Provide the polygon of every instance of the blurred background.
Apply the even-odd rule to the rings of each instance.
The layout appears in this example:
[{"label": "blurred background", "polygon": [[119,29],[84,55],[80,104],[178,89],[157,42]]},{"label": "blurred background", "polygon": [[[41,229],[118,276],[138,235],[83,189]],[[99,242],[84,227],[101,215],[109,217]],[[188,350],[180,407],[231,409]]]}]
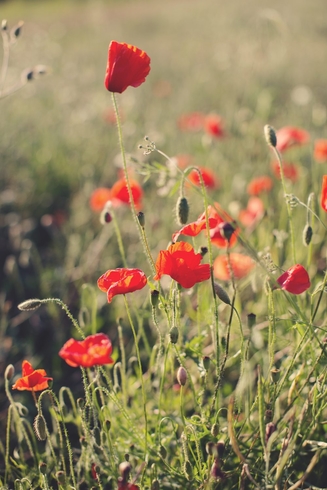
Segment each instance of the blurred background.
[{"label": "blurred background", "polygon": [[[101,225],[98,214],[89,208],[89,200],[94,188],[112,186],[119,176],[120,162],[118,139],[110,95],[103,85],[109,41],[114,40],[137,45],[151,56],[151,73],[143,85],[117,96],[122,118],[126,151],[131,155],[130,166],[132,174],[145,189],[143,208],[150,245],[155,258],[159,248],[165,248],[177,226],[171,222],[177,194],[157,193],[158,174],[148,176],[147,165],[165,165],[165,159],[156,153],[146,156],[137,148],[146,134],[168,156],[189,155],[193,164],[206,166],[214,170],[222,185],[211,197],[227,207],[231,201],[246,204],[246,184],[253,176],[269,172],[269,153],[262,135],[263,126],[268,123],[278,128],[287,125],[303,126],[314,138],[326,138],[327,96],[326,64],[327,54],[327,20],[325,0],[274,0],[252,0],[227,2],[223,0],[160,0],[11,1],[0,1],[0,19],[7,19],[9,30],[22,20],[24,24],[17,42],[12,46],[5,88],[13,86],[27,69],[44,64],[46,75],[29,82],[18,92],[0,100],[0,387],[5,367],[12,362],[19,373],[22,359],[27,358],[37,367],[43,366],[60,386],[64,375],[70,384],[80,377],[70,368],[66,368],[56,354],[64,342],[75,333],[63,312],[55,306],[44,307],[34,312],[21,312],[16,308],[19,303],[30,298],[58,297],[65,301],[74,314],[84,321],[87,333],[90,290],[98,303],[97,328],[116,338],[116,322],[122,303],[118,300],[108,308],[105,295],[95,289],[97,278],[108,269],[122,266],[113,225]],[[196,111],[220,114],[227,137],[216,142],[200,132],[182,131],[178,123],[179,117]],[[116,212],[130,267],[141,267],[150,275],[128,207],[121,207]],[[308,187],[319,193],[318,169],[312,165],[312,150],[310,146],[300,154],[301,174],[298,190],[300,197],[306,196]],[[195,219],[202,210],[200,199],[192,194],[190,220]],[[5,417],[6,401],[1,394],[1,418]],[[149,301],[140,294],[136,301]],[[84,295],[83,284],[91,284]]]}]

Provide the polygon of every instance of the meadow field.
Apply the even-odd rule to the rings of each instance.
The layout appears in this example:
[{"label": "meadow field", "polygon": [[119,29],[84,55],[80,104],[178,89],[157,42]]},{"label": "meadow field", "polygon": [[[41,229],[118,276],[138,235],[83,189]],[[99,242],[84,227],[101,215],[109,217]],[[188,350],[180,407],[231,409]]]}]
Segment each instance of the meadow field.
[{"label": "meadow field", "polygon": [[[0,60],[0,489],[101,489],[105,490],[210,489],[327,489],[327,274],[326,270],[327,190],[327,20],[326,1],[206,0],[78,0],[14,1],[0,2],[2,42]],[[104,85],[110,41],[136,46],[146,72],[141,82],[120,91]]]}]

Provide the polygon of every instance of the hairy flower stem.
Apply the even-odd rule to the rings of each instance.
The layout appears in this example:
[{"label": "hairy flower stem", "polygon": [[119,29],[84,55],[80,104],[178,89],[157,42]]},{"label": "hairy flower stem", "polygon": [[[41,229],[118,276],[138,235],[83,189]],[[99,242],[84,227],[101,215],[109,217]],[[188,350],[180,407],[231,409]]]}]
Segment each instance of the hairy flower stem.
[{"label": "hairy flower stem", "polygon": [[148,425],[146,405],[146,398],[144,382],[143,375],[142,366],[137,336],[134,326],[125,293],[123,296],[124,298],[125,306],[128,318],[133,334],[136,353],[137,358],[139,367],[139,374],[141,383],[143,403],[144,421],[145,424],[144,431],[145,457],[147,457],[148,445]]},{"label": "hairy flower stem", "polygon": [[280,154],[276,147],[272,147],[273,150],[275,154],[279,164],[280,173],[282,185],[283,190],[286,203],[287,211],[289,222],[291,241],[293,263],[296,264],[296,258],[295,239],[292,218],[292,213],[290,204],[286,198],[287,191],[286,190],[286,185],[283,164],[282,159]]}]

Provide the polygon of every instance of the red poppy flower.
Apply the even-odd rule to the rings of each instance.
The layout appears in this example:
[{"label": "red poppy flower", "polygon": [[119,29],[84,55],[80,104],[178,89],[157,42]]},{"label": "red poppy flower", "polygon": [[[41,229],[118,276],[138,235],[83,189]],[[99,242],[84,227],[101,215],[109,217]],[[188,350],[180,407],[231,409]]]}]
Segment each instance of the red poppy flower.
[{"label": "red poppy flower", "polygon": [[111,199],[111,193],[110,189],[106,188],[97,188],[92,193],[89,201],[90,207],[93,211],[98,212],[103,210],[103,208],[107,201]]},{"label": "red poppy flower", "polygon": [[321,206],[323,210],[327,212],[327,175],[324,175],[323,178],[322,186],[321,201]]},{"label": "red poppy flower", "polygon": [[219,115],[215,114],[210,114],[205,117],[204,125],[204,129],[207,134],[216,138],[221,138],[225,136],[225,132],[223,128],[223,121],[221,117]]},{"label": "red poppy flower", "polygon": [[203,127],[205,117],[203,113],[199,112],[194,112],[180,116],[177,123],[180,130],[186,132],[196,132],[200,131]]},{"label": "red poppy flower", "polygon": [[[238,253],[230,253],[230,262],[234,277],[239,280],[249,274],[255,265],[252,259],[248,256]],[[227,255],[219,255],[215,260],[213,264],[213,272],[215,277],[220,280],[226,281],[231,279],[230,273],[230,269]]]},{"label": "red poppy flower", "polygon": [[[206,222],[205,217],[202,219],[200,219],[195,222],[191,223],[188,224],[183,227],[177,232],[173,234],[172,239],[173,242],[176,242],[180,235],[192,236],[193,237],[198,235],[201,231],[206,229]],[[216,218],[209,218],[209,228],[214,228],[216,227],[218,222]]]},{"label": "red poppy flower", "polygon": [[273,185],[273,183],[272,179],[268,176],[260,176],[251,180],[247,187],[247,191],[249,195],[252,195],[257,196],[262,193],[264,192],[268,192],[272,189]]},{"label": "red poppy flower", "polygon": [[286,126],[277,131],[276,130],[277,143],[276,148],[281,152],[285,151],[291,147],[298,145],[302,145],[308,143],[310,139],[310,136],[308,132],[300,128],[293,127],[289,126]]},{"label": "red poppy flower", "polygon": [[264,205],[262,200],[259,197],[254,196],[250,197],[250,198],[246,209],[240,211],[238,219],[245,227],[250,227],[252,226],[263,217],[264,213]]},{"label": "red poppy flower", "polygon": [[310,287],[310,281],[309,276],[305,268],[301,264],[296,264],[290,268],[280,276],[277,280],[278,284],[280,285],[282,289],[287,291],[293,294],[300,294],[305,291]]},{"label": "red poppy flower", "polygon": [[160,251],[155,265],[157,273],[154,279],[159,280],[164,275],[168,275],[180,284],[183,288],[191,288],[197,283],[204,281],[210,278],[210,268],[209,264],[200,264],[203,255],[195,252],[193,248],[189,243],[183,242],[177,242],[177,243],[170,245],[168,249]]},{"label": "red poppy flower", "polygon": [[[213,189],[219,187],[219,182],[213,171],[207,168],[202,167],[198,167],[199,170],[202,176],[205,186],[211,189]],[[188,174],[188,178],[194,185],[199,186],[201,185],[200,178],[198,172],[194,169]]]},{"label": "red poppy flower", "polygon": [[[225,212],[222,209],[218,203],[215,203],[214,206],[208,206],[209,218],[213,218],[217,220],[217,224],[215,228],[210,229],[210,237],[213,244],[219,248],[225,248],[228,243],[230,248],[235,245],[237,241],[237,236],[240,230],[233,225],[233,219]],[[224,233],[224,228],[226,224],[230,224],[234,227],[234,231],[228,241]],[[202,221],[206,217],[204,212],[198,219],[198,221]]]},{"label": "red poppy flower", "polygon": [[319,139],[315,141],[314,150],[314,156],[315,160],[322,163],[327,161],[327,140],[325,139]]},{"label": "red poppy flower", "polygon": [[137,87],[141,85],[150,71],[150,58],[145,52],[134,46],[124,43],[113,41],[109,44],[108,59],[105,77],[105,86],[108,91],[122,93],[130,86]]},{"label": "red poppy flower", "polygon": [[41,391],[45,389],[49,388],[48,381],[52,381],[53,378],[47,377],[45,369],[40,369],[34,370],[31,364],[25,359],[22,364],[22,377],[18,379],[12,387],[12,389],[16,389],[21,391],[25,390],[32,391]]},{"label": "red poppy flower", "polygon": [[73,367],[82,367],[86,368],[98,365],[110,364],[114,363],[113,359],[110,357],[112,353],[112,345],[110,339],[105,334],[100,333],[88,336],[83,341],[78,341],[72,338],[66,342],[59,352],[59,356],[65,360],[67,364]]},{"label": "red poppy flower", "polygon": [[[292,182],[296,182],[298,180],[299,176],[299,170],[298,166],[293,163],[283,162],[283,169],[285,178],[291,180]],[[280,166],[278,161],[274,161],[273,163],[272,161],[272,169],[276,177],[276,178],[280,179],[281,178],[280,173]]]},{"label": "red poppy flower", "polygon": [[[121,204],[129,204],[129,195],[127,186],[125,178],[122,178],[116,182],[111,189],[110,198],[114,206],[118,206]],[[130,184],[133,197],[136,209],[140,209],[142,206],[142,202],[143,192],[142,188],[138,183],[138,182],[132,179],[129,179]]]},{"label": "red poppy flower", "polygon": [[106,272],[98,279],[97,284],[100,290],[107,293],[108,302],[110,303],[112,299],[115,295],[121,294],[125,294],[139,290],[144,288],[147,283],[147,278],[143,271],[139,269],[118,268],[113,270],[109,270]]}]

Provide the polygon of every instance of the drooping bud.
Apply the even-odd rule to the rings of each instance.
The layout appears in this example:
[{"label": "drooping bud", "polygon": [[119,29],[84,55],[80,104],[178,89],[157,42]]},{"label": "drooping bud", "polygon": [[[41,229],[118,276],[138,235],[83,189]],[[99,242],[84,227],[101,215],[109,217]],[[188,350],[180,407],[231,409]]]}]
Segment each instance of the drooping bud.
[{"label": "drooping bud", "polygon": [[308,224],[307,224],[304,229],[303,232],[303,242],[304,246],[308,246],[310,243],[313,235],[313,231],[312,227]]},{"label": "drooping bud", "polygon": [[19,304],[18,307],[21,311],[29,311],[38,309],[42,304],[42,301],[39,299],[29,299]]},{"label": "drooping bud", "polygon": [[24,22],[23,21],[19,21],[17,25],[12,28],[10,32],[10,37],[14,40],[18,38],[20,36],[22,27],[24,24]]},{"label": "drooping bud", "polygon": [[176,208],[176,212],[177,222],[181,225],[183,225],[187,223],[189,211],[189,205],[187,199],[184,197],[180,197],[177,202]]},{"label": "drooping bud", "polygon": [[151,303],[152,307],[155,308],[157,306],[159,298],[159,291],[157,290],[152,290],[150,295]]},{"label": "drooping bud", "polygon": [[219,433],[219,427],[218,423],[214,423],[212,426],[211,430],[211,434],[216,438]]},{"label": "drooping bud", "polygon": [[34,421],[33,425],[34,431],[38,439],[38,440],[42,441],[46,439],[47,435],[46,430],[46,422],[44,417],[42,414],[38,413],[35,418]]},{"label": "drooping bud", "polygon": [[172,344],[176,344],[178,340],[179,334],[179,332],[176,326],[175,326],[171,328],[169,332],[170,340]]},{"label": "drooping bud", "polygon": [[140,211],[137,215],[137,217],[141,227],[144,228],[145,224],[145,218],[144,213]]},{"label": "drooping bud", "polygon": [[12,379],[15,373],[15,369],[13,365],[11,364],[9,364],[6,368],[4,375],[4,378],[9,381]]},{"label": "drooping bud", "polygon": [[165,459],[167,455],[167,451],[165,447],[161,444],[160,443],[159,452],[160,456],[164,459]]},{"label": "drooping bud", "polygon": [[58,480],[59,485],[64,486],[66,483],[66,476],[64,471],[58,471],[56,474],[57,482]]},{"label": "drooping bud", "polygon": [[277,140],[276,133],[273,127],[269,125],[265,125],[264,128],[264,133],[266,141],[269,146],[276,147],[277,144]]},{"label": "drooping bud", "polygon": [[187,379],[187,372],[183,366],[180,366],[177,372],[177,380],[180,386],[185,386]]},{"label": "drooping bud", "polygon": [[231,303],[230,299],[227,293],[219,284],[215,283],[214,284],[214,289],[217,296],[223,303],[230,305]]}]

